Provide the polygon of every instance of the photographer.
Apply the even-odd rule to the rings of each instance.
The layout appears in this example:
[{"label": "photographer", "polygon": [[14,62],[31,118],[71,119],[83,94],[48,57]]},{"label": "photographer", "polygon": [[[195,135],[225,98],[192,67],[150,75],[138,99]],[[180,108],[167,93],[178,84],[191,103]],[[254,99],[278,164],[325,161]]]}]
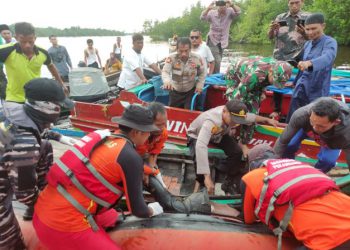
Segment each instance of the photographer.
[{"label": "photographer", "polygon": [[[288,5],[289,11],[278,15],[275,20],[271,22],[270,27],[268,32],[268,36],[270,40],[274,39],[275,45],[273,53],[273,57],[277,60],[287,61],[295,59],[295,56],[301,53],[303,49],[304,44],[307,39],[304,27],[305,20],[309,14],[301,10],[304,4],[304,0],[288,0]],[[282,94],[274,92],[274,104],[275,102],[274,112],[269,115],[273,118],[279,117],[281,109]]]},{"label": "photographer", "polygon": [[233,18],[241,14],[240,7],[235,4],[228,1],[219,0],[211,3],[201,14],[200,19],[206,21],[210,23],[210,28],[207,39],[207,43],[215,59],[215,65],[213,73],[220,73],[220,66],[222,58],[223,50],[228,47],[229,35],[230,26],[233,20]]}]

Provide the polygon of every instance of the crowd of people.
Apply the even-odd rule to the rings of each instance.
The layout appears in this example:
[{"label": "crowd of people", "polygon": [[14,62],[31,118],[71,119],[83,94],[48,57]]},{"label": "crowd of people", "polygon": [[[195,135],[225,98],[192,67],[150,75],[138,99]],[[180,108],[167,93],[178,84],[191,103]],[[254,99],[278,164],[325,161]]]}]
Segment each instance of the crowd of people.
[{"label": "crowd of people", "polygon": [[[78,140],[52,132],[49,126],[58,119],[62,107],[69,109],[74,107],[65,84],[73,67],[67,49],[59,44],[55,34],[49,37],[52,46],[47,51],[36,45],[35,28],[28,22],[15,23],[15,40],[7,25],[0,25],[1,36],[0,57],[1,108],[0,113],[0,213],[0,249],[27,249],[12,206],[13,196],[27,207],[22,219],[32,220],[38,237],[44,246],[50,249],[121,249],[104,230],[115,226],[119,215],[114,206],[125,196],[128,210],[135,216],[146,218],[156,216],[166,211],[186,213],[192,212],[210,214],[215,210],[215,203],[209,201],[208,195],[216,194],[207,152],[210,144],[223,150],[226,157],[216,168],[226,175],[221,187],[226,195],[242,194],[242,209],[234,212],[248,224],[259,221],[268,225],[278,237],[278,247],[282,245],[281,236],[287,230],[308,249],[350,249],[350,197],[341,193],[333,181],[326,175],[335,165],[341,151],[345,152],[348,166],[350,166],[350,109],[346,104],[329,97],[331,71],[337,52],[337,42],[332,38],[324,34],[325,19],[322,13],[302,13],[303,0],[287,0],[289,11],[278,15],[267,31],[268,38],[276,40],[272,57],[249,56],[232,59],[225,75],[227,86],[227,104],[203,112],[191,123],[187,131],[188,147],[195,166],[196,184],[193,195],[180,199],[167,191],[157,161],[168,137],[166,108],[162,103],[152,102],[146,107],[132,104],[126,107],[122,116],[110,119],[120,127],[117,131],[97,130]],[[118,36],[104,68],[106,74],[112,70],[122,70],[117,87],[127,90],[147,82],[142,68],[146,65],[162,78],[164,89],[169,91],[169,107],[189,109],[193,95],[202,93],[206,76],[219,72],[223,49],[228,48],[230,24],[241,14],[241,7],[228,1],[219,0],[212,3],[201,13],[200,19],[209,22],[210,27],[206,42],[202,41],[202,32],[194,27],[188,37],[176,37],[176,51],[168,56],[162,69],[143,54],[144,37],[140,34],[133,34],[131,50],[124,52]],[[272,148],[265,144],[249,149],[248,144],[253,136],[255,123],[265,123],[277,127],[282,96],[275,94],[275,110],[268,118],[258,115],[265,87],[272,84],[278,88],[285,88],[295,66],[299,70],[293,84],[294,88],[287,126]],[[313,166],[294,160],[302,140],[309,137],[321,145],[317,163]],[[87,67],[102,68],[99,52],[93,45],[93,39],[88,39],[83,61]],[[56,140],[71,146],[54,163],[52,146],[48,140]],[[143,196],[143,186],[155,196],[156,202],[147,204]],[[41,78],[40,71],[44,64],[55,79]]]}]

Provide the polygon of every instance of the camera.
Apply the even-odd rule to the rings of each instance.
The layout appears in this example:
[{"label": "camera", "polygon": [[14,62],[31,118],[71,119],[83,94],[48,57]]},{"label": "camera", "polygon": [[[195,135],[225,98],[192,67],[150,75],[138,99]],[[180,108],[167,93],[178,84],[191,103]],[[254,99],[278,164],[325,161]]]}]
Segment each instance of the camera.
[{"label": "camera", "polygon": [[216,1],[215,4],[217,6],[225,6],[226,4],[226,2],[224,1]]},{"label": "camera", "polygon": [[283,26],[288,26],[288,25],[286,20],[282,20],[278,21],[278,22],[281,28]]},{"label": "camera", "polygon": [[300,26],[305,26],[305,20],[303,19],[298,19],[297,21],[297,25]]}]

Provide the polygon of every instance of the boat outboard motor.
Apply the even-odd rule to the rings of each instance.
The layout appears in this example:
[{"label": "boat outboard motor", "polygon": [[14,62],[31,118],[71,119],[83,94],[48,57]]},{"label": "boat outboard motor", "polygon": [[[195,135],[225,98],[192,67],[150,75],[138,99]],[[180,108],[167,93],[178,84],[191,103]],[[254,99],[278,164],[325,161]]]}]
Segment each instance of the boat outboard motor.
[{"label": "boat outboard motor", "polygon": [[102,100],[107,98],[107,95],[110,90],[108,83],[105,76],[101,70],[89,67],[79,67],[81,68],[76,68],[69,72],[69,77],[70,97],[74,100],[81,102],[90,102],[90,103]]},{"label": "boat outboard motor", "polygon": [[211,207],[209,197],[207,192],[205,189],[199,192],[194,193],[189,196],[185,198],[181,198],[173,196],[169,191],[165,189],[159,181],[154,177],[150,175],[149,182],[148,191],[155,197],[156,201],[160,203],[160,204],[166,212],[174,212],[190,214],[190,213],[209,214],[211,213]]}]

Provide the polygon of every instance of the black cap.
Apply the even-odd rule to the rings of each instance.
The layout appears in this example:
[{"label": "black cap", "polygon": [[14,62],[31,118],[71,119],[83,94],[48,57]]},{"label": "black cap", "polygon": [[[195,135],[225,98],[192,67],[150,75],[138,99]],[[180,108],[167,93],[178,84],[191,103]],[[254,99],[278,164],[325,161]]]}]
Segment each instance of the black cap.
[{"label": "black cap", "polygon": [[314,13],[307,17],[305,21],[305,25],[314,24],[323,24],[325,21],[324,15],[321,13]]},{"label": "black cap", "polygon": [[0,32],[2,32],[4,30],[10,30],[9,26],[5,24],[1,24],[0,27]]},{"label": "black cap", "polygon": [[225,105],[227,109],[230,113],[232,121],[238,124],[249,124],[254,123],[255,119],[256,116],[253,114],[248,112],[247,106],[240,100],[238,99],[233,99],[228,102]]},{"label": "black cap", "polygon": [[66,96],[60,83],[52,79],[44,78],[35,78],[26,83],[24,87],[25,91],[25,95],[27,99],[30,99],[36,101],[45,101],[58,103],[61,106],[70,109],[74,108],[74,102],[67,97]]},{"label": "black cap", "polygon": [[139,105],[133,104],[132,104],[125,108],[125,109],[121,117],[112,117],[111,121],[136,130],[147,132],[159,131],[159,128],[154,125],[153,112],[148,109]]}]

